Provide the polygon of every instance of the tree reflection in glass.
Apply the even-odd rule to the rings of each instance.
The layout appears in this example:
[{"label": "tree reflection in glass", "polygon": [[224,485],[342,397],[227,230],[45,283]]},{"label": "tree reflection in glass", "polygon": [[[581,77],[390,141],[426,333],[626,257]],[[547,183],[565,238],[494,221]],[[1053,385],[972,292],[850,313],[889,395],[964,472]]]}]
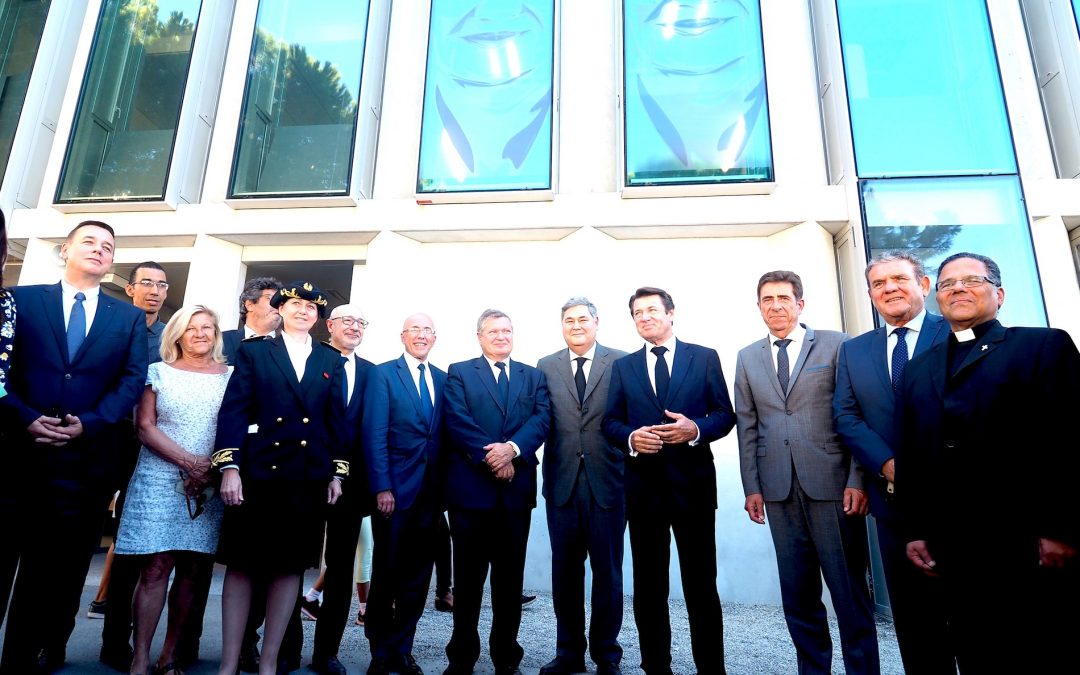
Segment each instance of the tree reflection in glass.
[{"label": "tree reflection in glass", "polygon": [[759,5],[757,0],[625,0],[624,5],[624,54],[626,185],[666,184],[760,180],[772,180],[772,164]]},{"label": "tree reflection in glass", "polygon": [[554,3],[550,0],[513,1],[509,0],[434,0],[432,4],[422,133],[417,192],[525,189],[545,189],[551,186],[551,124],[553,68],[553,25]]}]

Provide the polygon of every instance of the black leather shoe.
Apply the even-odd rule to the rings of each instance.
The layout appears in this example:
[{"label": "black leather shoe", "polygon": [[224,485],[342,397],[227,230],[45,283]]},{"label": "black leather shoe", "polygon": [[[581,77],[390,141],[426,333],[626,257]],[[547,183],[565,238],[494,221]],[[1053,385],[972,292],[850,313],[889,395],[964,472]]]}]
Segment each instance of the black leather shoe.
[{"label": "black leather shoe", "polygon": [[347,669],[336,656],[332,656],[324,658],[313,658],[309,668],[319,675],[347,675]]},{"label": "black leather shoe", "polygon": [[568,675],[586,672],[584,659],[578,660],[567,659],[558,656],[540,668],[539,675]]},{"label": "black leather shoe", "polygon": [[443,672],[443,675],[472,675],[473,671],[473,668],[455,664],[451,662]]},{"label": "black leather shoe", "polygon": [[609,663],[607,664],[599,664],[597,667],[597,675],[623,675],[619,664]]},{"label": "black leather shoe", "polygon": [[411,653],[400,658],[396,672],[400,675],[424,675],[424,672]]},{"label": "black leather shoe", "polygon": [[291,659],[293,658],[279,658],[277,665],[277,675],[287,675],[300,669],[300,658]]},{"label": "black leather shoe", "polygon": [[372,659],[367,670],[367,675],[389,675],[391,671],[389,667],[389,664],[386,659],[377,657]]},{"label": "black leather shoe", "polygon": [[529,604],[536,600],[537,596],[535,595],[529,595],[523,593],[521,599],[521,604],[524,606]]},{"label": "black leather shoe", "polygon": [[64,667],[66,659],[66,654],[64,649],[56,650],[50,650],[44,649],[39,652],[37,660],[37,669],[39,673],[50,674]]},{"label": "black leather shoe", "polygon": [[126,673],[130,671],[131,664],[133,656],[133,652],[130,646],[124,645],[124,648],[109,648],[103,646],[99,653],[99,661],[104,664],[118,671]]},{"label": "black leather shoe", "polygon": [[246,673],[258,673],[260,657],[260,653],[256,644],[247,644],[241,646],[241,651],[239,661],[239,670]]},{"label": "black leather shoe", "polygon": [[523,675],[522,671],[517,667],[511,668],[496,668],[495,673],[497,675]]}]

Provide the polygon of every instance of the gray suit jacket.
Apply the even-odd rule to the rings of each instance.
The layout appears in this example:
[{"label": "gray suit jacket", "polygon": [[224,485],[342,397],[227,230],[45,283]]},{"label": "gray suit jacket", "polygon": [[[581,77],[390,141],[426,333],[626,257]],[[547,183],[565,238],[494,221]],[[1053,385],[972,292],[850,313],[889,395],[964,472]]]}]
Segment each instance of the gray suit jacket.
[{"label": "gray suit jacket", "polygon": [[551,402],[551,423],[543,457],[543,492],[545,499],[559,506],[565,505],[571,498],[580,462],[584,460],[586,475],[595,500],[602,508],[609,508],[624,498],[624,457],[622,451],[609,445],[603,433],[601,424],[605,409],[610,379],[610,364],[627,353],[605,347],[597,343],[587,381],[583,405],[579,405],[568,348],[540,359],[537,367],[547,377]]},{"label": "gray suit jacket", "polygon": [[864,475],[847,450],[842,446],[834,429],[831,406],[834,392],[838,353],[846,335],[836,331],[815,331],[807,327],[805,341],[793,368],[787,392],[781,392],[768,339],[759,340],[742,349],[738,355],[734,388],[742,481],[745,495],[760,493],[766,501],[782,501],[791,493],[793,467],[802,488],[810,498],[818,500],[841,500],[846,487],[864,489]]}]

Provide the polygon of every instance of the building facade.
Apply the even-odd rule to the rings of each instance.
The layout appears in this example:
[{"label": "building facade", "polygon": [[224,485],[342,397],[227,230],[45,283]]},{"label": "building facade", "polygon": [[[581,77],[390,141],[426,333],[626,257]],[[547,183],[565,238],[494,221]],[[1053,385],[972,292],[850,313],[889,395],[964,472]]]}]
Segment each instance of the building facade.
[{"label": "building facade", "polygon": [[[933,264],[959,249],[985,253],[1001,261],[1007,293],[1004,323],[1062,327],[1080,339],[1080,0],[652,0],[17,0],[0,0],[0,198],[13,244],[8,283],[49,283],[60,277],[59,243],[80,219],[104,219],[118,232],[115,287],[132,264],[149,258],[167,265],[170,305],[207,303],[232,327],[238,319],[237,295],[247,277],[312,278],[339,303],[358,303],[371,321],[359,353],[378,362],[400,354],[399,322],[414,311],[429,311],[438,326],[437,365],[476,356],[475,319],[488,306],[509,312],[516,328],[515,357],[530,363],[562,346],[558,310],[566,297],[588,295],[601,310],[601,342],[633,351],[640,345],[625,301],[638,285],[664,286],[675,297],[678,336],[716,348],[730,378],[737,350],[765,332],[755,305],[755,281],[765,270],[793,269],[806,281],[806,323],[858,334],[876,323],[861,272],[870,254],[885,248],[912,248]],[[734,437],[717,444],[719,588],[725,601],[779,602],[770,535],[745,518]],[[549,567],[546,527],[536,511],[525,586],[544,588]]]}]

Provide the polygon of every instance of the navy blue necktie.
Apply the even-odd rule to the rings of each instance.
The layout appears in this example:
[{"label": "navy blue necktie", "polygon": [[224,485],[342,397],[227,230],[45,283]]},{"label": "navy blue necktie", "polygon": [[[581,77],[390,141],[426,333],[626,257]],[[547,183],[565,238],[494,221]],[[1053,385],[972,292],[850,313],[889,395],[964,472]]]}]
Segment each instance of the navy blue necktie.
[{"label": "navy blue necktie", "polygon": [[786,350],[788,346],[792,341],[791,339],[776,340],[774,344],[778,347],[777,360],[777,374],[780,386],[786,398],[790,377],[790,364],[788,354]]},{"label": "navy blue necktie", "polygon": [[[348,371],[345,367],[345,376],[342,380],[342,395],[345,407],[347,409],[350,403],[349,384]],[[341,361],[345,364],[348,364],[348,357],[343,357]]]},{"label": "navy blue necktie", "polygon": [[424,363],[418,364],[419,374],[419,390],[421,409],[426,421],[430,424],[433,414],[433,405],[427,385],[425,374],[426,367]]},{"label": "navy blue necktie", "polygon": [[584,372],[584,366],[587,360],[585,357],[577,357],[575,360],[577,364],[577,369],[575,375],[575,385],[579,401],[579,404],[583,403],[586,386],[586,380]]},{"label": "navy blue necktie", "polygon": [[893,332],[897,338],[897,342],[892,353],[891,364],[891,378],[894,391],[898,390],[902,381],[904,370],[909,357],[905,335],[910,329],[906,327],[898,327]]},{"label": "navy blue necktie", "polygon": [[495,364],[496,368],[500,371],[497,380],[497,388],[504,408],[504,410],[508,402],[509,394],[509,387],[508,378],[506,370],[506,363],[502,362],[496,362]]},{"label": "navy blue necktie", "polygon": [[86,298],[85,294],[78,291],[75,295],[75,301],[70,312],[66,335],[67,339],[68,353],[69,361],[73,361],[77,353],[86,336],[86,318],[85,309],[83,303]]},{"label": "navy blue necktie", "polygon": [[669,350],[665,347],[659,346],[651,348],[651,351],[657,358],[654,370],[656,395],[661,407],[665,407],[667,399],[670,377],[668,366],[664,354]]}]

